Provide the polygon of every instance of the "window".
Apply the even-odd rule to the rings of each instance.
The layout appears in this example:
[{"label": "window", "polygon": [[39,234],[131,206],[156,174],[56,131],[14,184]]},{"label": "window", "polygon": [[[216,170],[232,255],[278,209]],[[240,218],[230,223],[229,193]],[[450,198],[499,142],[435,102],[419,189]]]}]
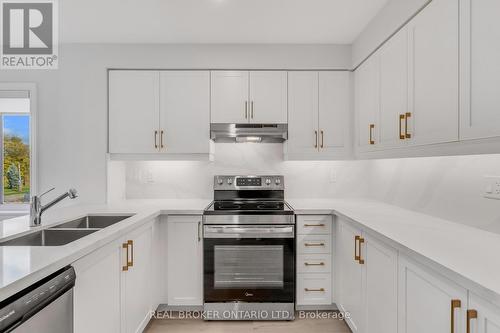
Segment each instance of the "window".
[{"label": "window", "polygon": [[2,172],[0,191],[0,214],[3,211],[28,211],[31,192],[32,174],[32,152],[30,96],[29,91],[6,91],[0,90],[0,141],[2,149],[0,168]]}]

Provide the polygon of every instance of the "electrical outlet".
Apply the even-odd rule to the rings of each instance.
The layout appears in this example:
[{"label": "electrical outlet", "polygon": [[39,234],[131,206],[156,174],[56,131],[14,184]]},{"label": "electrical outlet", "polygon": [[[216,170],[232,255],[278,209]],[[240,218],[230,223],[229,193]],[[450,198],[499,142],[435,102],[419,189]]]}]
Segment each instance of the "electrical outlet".
[{"label": "electrical outlet", "polygon": [[494,199],[500,200],[500,176],[485,176],[484,179],[485,180],[484,185],[484,193],[483,195],[485,198]]}]

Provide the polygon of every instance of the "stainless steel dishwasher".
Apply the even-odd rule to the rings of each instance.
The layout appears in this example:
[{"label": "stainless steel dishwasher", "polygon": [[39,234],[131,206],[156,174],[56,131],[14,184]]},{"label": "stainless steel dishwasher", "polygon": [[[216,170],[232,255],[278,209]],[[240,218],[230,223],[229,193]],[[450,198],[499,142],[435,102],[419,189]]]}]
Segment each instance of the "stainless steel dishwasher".
[{"label": "stainless steel dishwasher", "polygon": [[0,332],[25,333],[69,333],[73,332],[73,289],[75,281],[75,270],[71,267],[66,267],[34,284],[22,291],[8,298],[0,303]]}]

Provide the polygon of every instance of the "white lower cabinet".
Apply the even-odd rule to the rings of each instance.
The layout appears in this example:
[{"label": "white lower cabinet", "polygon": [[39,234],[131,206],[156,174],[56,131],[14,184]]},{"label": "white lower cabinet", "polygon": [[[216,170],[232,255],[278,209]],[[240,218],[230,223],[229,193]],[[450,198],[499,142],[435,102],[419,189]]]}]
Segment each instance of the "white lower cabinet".
[{"label": "white lower cabinet", "polygon": [[332,257],[331,252],[333,239],[331,230],[333,222],[331,215],[299,215],[297,218],[297,259],[296,263],[297,267],[297,279],[296,283],[297,291],[297,298],[296,303],[298,307],[305,306],[332,306]]},{"label": "white lower cabinet", "polygon": [[469,323],[470,327],[470,333],[500,333],[500,308],[480,297],[471,292],[469,294],[469,299],[467,319]]},{"label": "white lower cabinet", "polygon": [[203,254],[201,216],[167,216],[167,297],[169,306],[199,306],[203,304],[203,291],[202,252]]},{"label": "white lower cabinet", "polygon": [[113,242],[73,263],[77,276],[74,292],[74,333],[85,333],[89,332],[98,333],[142,332],[150,319],[150,312],[153,308],[150,286],[151,270],[151,243],[152,221],[135,230],[121,239]]},{"label": "white lower cabinet", "polygon": [[338,256],[339,298],[337,304],[341,311],[348,313],[347,322],[353,332],[397,333],[397,313],[398,309],[397,288],[397,269],[398,255],[396,250],[367,235],[361,230],[352,226],[346,221],[338,219]]},{"label": "white lower cabinet", "polygon": [[412,262],[403,256],[400,256],[399,263],[399,289],[398,293],[399,297],[399,333],[435,333],[450,332],[461,333],[465,331],[467,300],[467,290],[450,280],[418,264]]}]

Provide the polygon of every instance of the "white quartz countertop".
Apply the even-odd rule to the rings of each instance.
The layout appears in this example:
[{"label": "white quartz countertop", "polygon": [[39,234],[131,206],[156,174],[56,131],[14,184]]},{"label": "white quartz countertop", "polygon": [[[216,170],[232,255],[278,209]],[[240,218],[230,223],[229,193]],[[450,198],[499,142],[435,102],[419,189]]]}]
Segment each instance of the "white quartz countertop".
[{"label": "white quartz countertop", "polygon": [[70,264],[89,253],[110,242],[126,234],[140,225],[147,222],[161,214],[171,214],[200,215],[211,202],[207,199],[181,199],[177,200],[129,200],[110,205],[80,205],[62,208],[53,208],[42,215],[42,226],[34,228],[29,228],[29,216],[23,216],[6,220],[0,222],[0,241],[7,240],[33,231],[42,229],[88,215],[121,215],[134,214],[133,216],[118,223],[63,246],[0,246],[0,301],[18,292],[46,276]]},{"label": "white quartz countertop", "polygon": [[500,253],[500,234],[490,232],[394,206],[376,201],[355,199],[356,200],[294,199],[286,200],[294,209],[296,214],[334,214],[346,217],[355,221],[369,229],[386,237],[407,249],[429,259],[435,263],[446,268],[485,289],[496,301],[500,300],[500,261],[497,257]]},{"label": "white quartz countertop", "polygon": [[[294,208],[296,214],[335,214],[352,219],[366,228],[387,238],[404,248],[423,256],[483,288],[495,298],[500,299],[500,262],[497,257],[500,252],[500,235],[375,201],[355,199],[351,200],[341,199],[290,199],[286,201]],[[42,247],[16,246],[0,246],[0,301],[27,287],[31,284],[129,232],[140,225],[162,214],[184,214],[200,215],[211,201],[206,199],[180,199],[176,200],[129,200],[110,205],[85,205],[63,208],[54,208],[43,216],[41,228],[75,219],[90,214],[104,214],[117,215],[133,213],[134,216],[64,246]],[[0,240],[9,239],[31,231],[27,215],[0,222]]]}]

